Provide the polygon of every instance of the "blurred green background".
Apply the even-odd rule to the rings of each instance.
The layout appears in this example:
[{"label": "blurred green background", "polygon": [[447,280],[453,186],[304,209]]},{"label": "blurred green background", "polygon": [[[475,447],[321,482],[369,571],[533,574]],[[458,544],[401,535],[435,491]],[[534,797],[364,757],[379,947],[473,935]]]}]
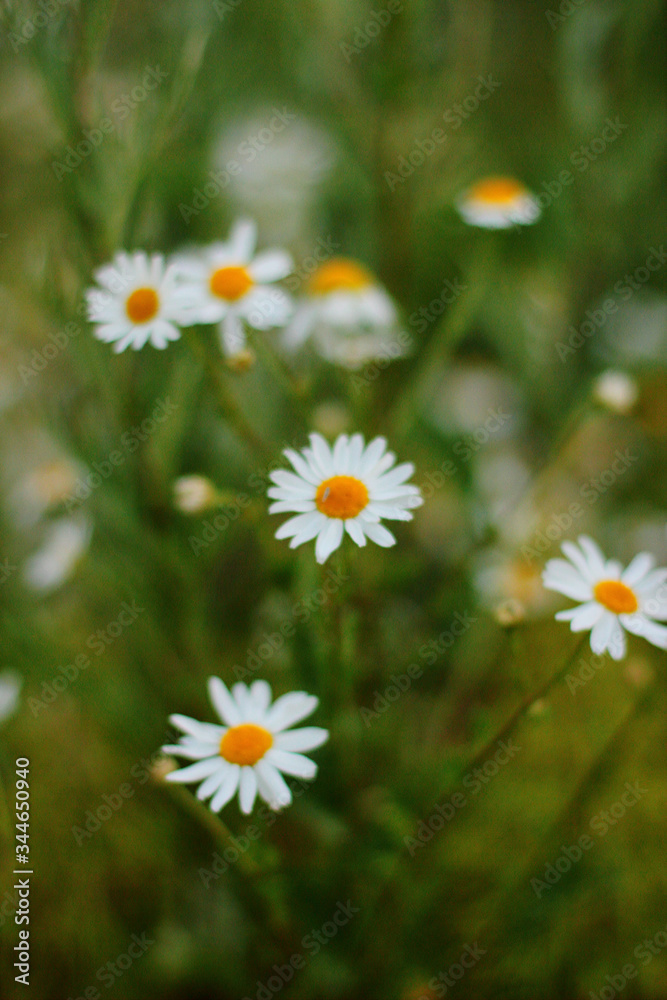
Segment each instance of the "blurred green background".
[{"label": "blurred green background", "polygon": [[[567,604],[542,590],[539,573],[562,539],[587,532],[621,561],[646,548],[667,564],[667,270],[645,264],[666,235],[664,2],[425,2],[346,4],[337,0],[27,3],[4,0],[0,80],[0,188],[2,481],[2,665],[24,676],[21,705],[3,725],[0,773],[10,793],[17,756],[31,760],[31,984],[14,983],[13,851],[4,833],[0,914],[2,997],[74,998],[95,987],[102,996],[199,1000],[268,997],[399,1000],[437,996],[552,1000],[617,989],[628,962],[639,971],[623,988],[624,998],[664,998],[667,980],[665,812],[666,654],[631,636],[627,661],[602,663],[552,613]],[[259,361],[245,374],[225,367],[213,334],[190,330],[167,350],[114,355],[93,337],[79,310],[93,270],[122,248],[164,252],[225,237],[234,217],[257,218],[262,246],[286,245],[299,268],[324,240],[373,269],[399,303],[413,348],[408,358],[350,374],[307,355],[286,373],[272,333],[254,339]],[[208,878],[221,843],[210,825],[152,773],[173,711],[213,721],[204,681],[213,672],[232,684],[253,652],[276,694],[302,688],[321,697],[313,723],[331,729],[317,779],[223,874]],[[308,544],[294,553],[272,537],[281,519],[267,515],[267,474],[312,431],[384,433],[401,461],[414,461],[427,501],[390,550],[345,548],[321,571]],[[530,228],[491,233],[466,227],[452,206],[464,187],[488,173],[514,174],[540,196],[543,217]],[[278,108],[288,121],[196,215],[183,210]],[[173,480],[186,472],[206,475],[227,494],[228,506],[193,518],[174,510]],[[71,513],[62,498],[129,435],[137,446]],[[596,380],[608,368],[624,371],[637,391],[637,403],[615,413]],[[399,184],[386,178],[437,127],[446,140]],[[359,911],[315,955],[308,938],[349,901]],[[594,843],[552,886],[533,885],[586,833]],[[600,814],[621,799],[626,781],[646,791],[603,835]],[[269,656],[263,643],[312,598],[313,613]],[[127,783],[132,791],[89,838],[76,831]],[[414,317],[456,279],[466,291],[425,324]],[[126,952],[134,934],[154,943],[121,974],[98,972]],[[65,158],[105,118],[114,126],[80,163]],[[410,843],[437,806],[452,817],[421,847]],[[507,764],[469,777],[494,758],[498,734],[520,748]],[[316,607],[327,569],[350,576],[331,601]],[[484,950],[460,979],[440,979],[467,948]],[[412,663],[420,673],[394,703],[381,698]],[[458,616],[475,619],[454,643],[430,647]],[[163,400],[173,411],[150,435],[135,431]],[[195,554],[192,540],[221,511],[223,528]],[[221,816],[238,837],[250,824],[232,802]],[[293,953],[305,958],[286,986],[277,974]],[[130,627],[114,627],[124,601],[141,609]],[[585,685],[547,681],[562,669],[576,675],[584,663]],[[480,78],[493,80],[493,92],[473,106]],[[631,456],[621,474],[609,472],[618,450]],[[164,79],[140,97],[148,71]],[[559,353],[573,335],[583,346]]]}]

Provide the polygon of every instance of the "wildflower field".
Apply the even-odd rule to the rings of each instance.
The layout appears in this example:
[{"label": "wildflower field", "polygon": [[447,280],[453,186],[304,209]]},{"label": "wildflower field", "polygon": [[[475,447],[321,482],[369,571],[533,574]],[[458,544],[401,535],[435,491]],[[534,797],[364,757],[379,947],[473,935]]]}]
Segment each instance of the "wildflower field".
[{"label": "wildflower field", "polygon": [[126,0],[5,0],[0,6],[1,303],[0,578],[3,636],[0,678],[0,998],[46,1000],[435,1000],[663,1000],[667,995],[667,482],[666,3],[623,0],[379,0],[376,4],[330,0]]}]

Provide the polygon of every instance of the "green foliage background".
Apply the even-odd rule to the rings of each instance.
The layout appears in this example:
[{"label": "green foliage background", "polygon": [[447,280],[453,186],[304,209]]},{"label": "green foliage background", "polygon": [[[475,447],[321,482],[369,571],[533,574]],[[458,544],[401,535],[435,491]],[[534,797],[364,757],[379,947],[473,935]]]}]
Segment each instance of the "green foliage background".
[{"label": "green foliage background", "polygon": [[[619,310],[613,337],[603,328],[563,362],[556,349],[665,238],[665,5],[661,0],[571,3],[410,0],[365,47],[349,52],[376,6],[327,0],[242,0],[237,4],[72,1],[29,38],[15,39],[39,7],[5,1],[0,80],[2,327],[3,482],[7,493],[53,444],[86,467],[100,461],[166,397],[177,409],[81,506],[95,526],[89,551],[69,583],[43,598],[27,589],[19,568],[39,544],[43,524],[22,531],[3,507],[0,555],[19,567],[1,587],[4,662],[25,674],[23,706],[3,730],[2,779],[9,788],[17,755],[31,758],[33,888],[31,900],[32,979],[27,990],[13,982],[14,924],[2,909],[2,996],[78,997],[138,933],[156,942],[108,992],[116,998],[255,998],[258,986],[349,898],[360,911],[284,988],[296,999],[426,996],[426,983],[476,941],[487,953],[450,992],[462,998],[572,998],[600,990],[666,922],[665,654],[633,638],[626,663],[608,662],[575,694],[553,676],[587,651],[536,599],[515,628],[502,628],[476,582],[478,559],[493,550],[511,562],[622,449],[639,457],[565,535],[587,531],[620,560],[648,547],[665,563],[667,344],[664,267]],[[350,430],[385,434],[400,460],[413,460],[421,484],[471,436],[452,409],[453,376],[481,370],[508,382],[517,400],[508,437],[531,474],[518,496],[510,465],[501,466],[509,503],[493,517],[472,457],[427,502],[391,550],[346,548],[331,564],[351,579],[257,671],[279,692],[304,688],[322,699],[313,723],[331,729],[316,781],[225,874],[206,887],[199,873],[222,847],[206,818],[142,770],[167,736],[167,716],[175,711],[211,720],[204,680],[214,672],[226,681],[323,581],[309,544],[295,552],[276,540],[262,485],[286,443],[304,444],[326,403]],[[167,350],[114,355],[84,328],[48,367],[26,380],[20,370],[76,313],[93,270],[120,248],[168,252],[187,242],[218,240],[247,205],[233,184],[187,224],[179,211],[207,181],[219,135],[245,137],[277,106],[297,115],[286,184],[260,182],[260,232],[284,241],[299,262],[326,236],[376,271],[408,317],[437,298],[447,278],[467,284],[466,293],[414,338],[411,357],[355,377],[310,358],[287,376],[269,334],[250,373],[229,372],[210,331],[189,331]],[[574,177],[531,228],[491,234],[465,227],[452,208],[457,193],[486,173],[511,173],[542,194],[565,169]],[[247,492],[251,505],[196,556],[189,541],[211,515],[189,520],[172,507],[172,480],[189,471],[207,475],[231,497]],[[169,76],[81,165],[58,181],[52,165],[156,64]],[[522,750],[413,857],[404,841],[494,753],[498,733]],[[648,792],[557,884],[537,896],[530,884],[637,780]],[[490,73],[501,86],[417,169],[392,191],[384,176]],[[32,712],[28,703],[117,616],[123,601],[136,601],[142,615],[49,706]],[[592,379],[610,365],[636,377],[641,397],[632,416],[610,415],[591,401]],[[77,846],[72,829],[129,780],[135,793],[94,836]],[[624,988],[627,999],[664,997],[667,965],[663,952]],[[407,693],[366,725],[361,713],[414,661],[424,670]],[[449,627],[457,612],[475,617],[475,624],[431,665],[419,650]],[[628,127],[582,171],[570,159],[617,118]],[[537,520],[511,542],[502,525],[528,496]],[[10,843],[5,841],[1,893],[12,890]],[[248,823],[231,804],[222,814],[234,834]],[[557,549],[556,543],[524,569],[528,580]],[[310,191],[312,205],[302,212],[293,191]]]}]

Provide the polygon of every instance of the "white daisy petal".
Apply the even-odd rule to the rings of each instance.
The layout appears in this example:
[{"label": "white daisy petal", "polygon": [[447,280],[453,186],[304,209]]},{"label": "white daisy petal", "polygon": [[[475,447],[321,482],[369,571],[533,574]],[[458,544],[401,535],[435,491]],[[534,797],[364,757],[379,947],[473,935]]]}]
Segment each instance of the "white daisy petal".
[{"label": "white daisy petal", "polygon": [[241,770],[239,796],[241,812],[247,815],[252,811],[257,793],[257,777],[254,768],[249,766],[243,766]]},{"label": "white daisy petal", "polygon": [[324,476],[329,476],[333,471],[333,456],[328,444],[322,436],[316,433],[311,433],[309,437],[313,454]]},{"label": "white daisy petal", "polygon": [[597,573],[593,572],[586,556],[573,542],[566,541],[561,544],[562,550],[579,573],[583,579],[589,582],[593,582],[595,578],[600,578],[604,572],[604,566],[601,564]]},{"label": "white daisy petal", "polygon": [[633,587],[642,581],[654,567],[656,559],[648,553],[638,553],[634,558],[622,574],[621,577],[622,582],[628,586]]},{"label": "white daisy petal", "polygon": [[229,726],[237,726],[243,721],[238,706],[231,696],[225,684],[218,677],[210,677],[208,681],[208,686],[209,696],[214,707],[225,724]]},{"label": "white daisy petal", "polygon": [[585,535],[581,535],[578,540],[579,544],[587,559],[590,568],[595,577],[599,577],[604,571],[605,563],[604,556],[597,544],[590,537]]},{"label": "white daisy petal", "polygon": [[387,529],[380,524],[366,523],[364,530],[367,537],[382,547],[390,547],[396,544],[395,536]]},{"label": "white daisy petal", "polygon": [[345,521],[345,528],[347,532],[352,539],[358,546],[363,547],[368,543],[361,523],[358,519],[350,519]]},{"label": "white daisy petal", "polygon": [[270,250],[259,253],[248,267],[248,271],[255,282],[271,282],[281,280],[291,273],[293,269],[293,260],[287,252],[280,250]]},{"label": "white daisy petal", "polygon": [[577,607],[571,617],[571,631],[576,632],[585,631],[593,628],[605,613],[604,608],[600,606],[597,602],[591,601]]},{"label": "white daisy petal", "polygon": [[202,744],[194,743],[184,744],[165,745],[161,749],[163,753],[181,757],[192,760],[201,760],[209,757],[217,752],[217,747],[212,744]]},{"label": "white daisy petal", "polygon": [[333,470],[336,475],[346,474],[347,470],[349,452],[347,435],[340,435],[335,444],[333,451]]},{"label": "white daisy petal", "polygon": [[[200,786],[197,790],[196,796],[200,801],[204,801],[212,796],[219,788],[227,776],[228,772],[226,767],[220,766],[217,771],[210,775]],[[218,763],[222,764],[222,760]]]},{"label": "white daisy petal", "polygon": [[269,474],[271,479],[278,486],[294,491],[298,495],[307,496],[311,498],[315,496],[315,491],[314,484],[308,483],[304,483],[302,478],[292,473],[282,470],[277,470]]},{"label": "white daisy petal", "polygon": [[217,771],[220,766],[220,758],[216,756],[201,760],[193,764],[179,770],[170,772],[166,776],[166,780],[179,783],[188,783],[200,780],[207,777]]},{"label": "white daisy petal", "polygon": [[326,729],[318,727],[303,727],[295,730],[288,730],[276,734],[274,741],[275,749],[294,752],[306,752],[314,750],[328,741],[329,734]]},{"label": "white daisy petal", "polygon": [[252,220],[246,219],[239,219],[234,224],[230,233],[229,242],[229,250],[233,254],[233,258],[240,264],[247,264],[251,259],[255,249],[257,238],[257,230],[256,225]]},{"label": "white daisy petal", "polygon": [[644,638],[652,644],[660,649],[667,650],[667,627],[649,619],[645,615],[639,614],[620,616],[620,621],[627,631]]},{"label": "white daisy petal", "polygon": [[321,478],[311,468],[304,458],[296,452],[290,449],[285,449],[284,453],[299,475],[308,483],[315,486],[319,484]]},{"label": "white daisy petal", "polygon": [[260,714],[264,716],[272,700],[272,693],[271,686],[265,680],[255,680],[250,688],[251,695],[254,700]]},{"label": "white daisy petal", "polygon": [[320,513],[316,511],[310,515],[313,519],[303,526],[299,532],[295,534],[290,543],[290,548],[295,548],[317,536],[326,524],[326,518]]},{"label": "white daisy petal", "polygon": [[275,810],[291,805],[292,799],[291,790],[278,770],[265,757],[256,764],[255,768],[257,776],[259,794],[270,807]]},{"label": "white daisy petal", "polygon": [[610,641],[616,629],[617,619],[613,613],[606,611],[598,621],[592,630],[590,640],[591,649],[598,655],[604,653],[607,649]]},{"label": "white daisy petal", "polygon": [[269,506],[269,513],[283,513],[287,512],[304,513],[316,510],[316,506],[314,500],[292,500],[286,499],[284,500],[279,500]]},{"label": "white daisy petal", "polygon": [[237,791],[239,784],[241,768],[237,765],[230,765],[224,776],[220,787],[212,799],[210,806],[212,812],[217,813],[230,801]]},{"label": "white daisy petal", "polygon": [[323,564],[332,552],[336,550],[340,545],[343,537],[344,529],[344,522],[338,518],[330,518],[318,534],[315,551],[317,563]]},{"label": "white daisy petal", "polygon": [[274,733],[282,732],[313,713],[320,703],[317,697],[309,695],[304,692],[292,692],[277,699],[268,711],[266,717],[266,725],[269,730]]},{"label": "white daisy petal", "polygon": [[289,775],[306,779],[311,779],[315,777],[317,773],[317,766],[313,761],[299,753],[294,753],[278,749],[270,749],[266,756],[267,761],[283,773]]}]

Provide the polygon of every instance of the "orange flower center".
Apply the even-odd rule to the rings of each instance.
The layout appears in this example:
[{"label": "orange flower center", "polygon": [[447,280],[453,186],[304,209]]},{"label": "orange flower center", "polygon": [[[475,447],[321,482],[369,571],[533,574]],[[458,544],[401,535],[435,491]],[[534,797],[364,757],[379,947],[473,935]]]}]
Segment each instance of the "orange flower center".
[{"label": "orange flower center", "polygon": [[257,725],[248,723],[230,728],[221,739],[219,750],[220,755],[230,763],[245,766],[253,766],[263,757],[273,744],[273,736],[265,729]]},{"label": "orange flower center", "polygon": [[217,297],[230,301],[235,301],[242,297],[253,285],[253,281],[246,269],[240,266],[228,266],[217,269],[212,275],[209,283],[211,292]]},{"label": "orange flower center", "polygon": [[311,277],[308,286],[310,293],[324,295],[337,290],[357,290],[373,283],[373,279],[370,273],[360,265],[353,261],[340,258],[329,261],[322,265]]},{"label": "orange flower center", "polygon": [[633,591],[625,584],[616,580],[606,580],[597,584],[594,589],[594,595],[596,600],[609,610],[617,614],[631,614],[638,610],[638,601]]},{"label": "orange flower center", "polygon": [[508,177],[489,177],[479,182],[473,186],[469,193],[470,199],[490,204],[508,205],[525,192],[524,186],[515,179]]},{"label": "orange flower center", "polygon": [[327,516],[331,518],[350,519],[355,517],[367,506],[369,499],[368,491],[365,485],[359,480],[353,477],[341,475],[333,477],[322,482],[316,492],[315,501],[319,510]]},{"label": "orange flower center", "polygon": [[146,287],[142,287],[137,289],[131,293],[126,302],[126,314],[133,323],[144,323],[154,318],[158,311],[159,307],[159,299],[157,294],[152,288]]}]

